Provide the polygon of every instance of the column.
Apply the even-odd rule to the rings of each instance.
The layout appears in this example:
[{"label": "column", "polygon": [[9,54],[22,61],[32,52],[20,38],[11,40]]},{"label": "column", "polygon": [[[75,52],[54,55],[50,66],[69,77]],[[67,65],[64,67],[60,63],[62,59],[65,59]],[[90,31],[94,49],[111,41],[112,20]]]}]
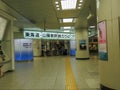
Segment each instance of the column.
[{"label": "column", "polygon": [[77,29],[75,33],[76,37],[75,35],[76,39],[75,37],[76,41],[76,59],[79,60],[88,60],[89,58],[89,54],[88,41],[88,32],[87,28],[83,28],[85,29]]},{"label": "column", "polygon": [[41,40],[39,39],[34,39],[33,42],[33,55],[36,56],[41,56]]},{"label": "column", "polygon": [[120,0],[98,0],[97,4],[98,6],[97,11],[98,21],[97,21],[98,23],[105,20],[106,23],[105,27],[106,31],[107,43],[106,42],[107,46],[107,50],[108,58],[107,60],[101,60],[100,58],[99,63],[99,67],[100,71],[99,69],[100,79],[101,89],[104,90],[120,90],[120,19],[119,21],[120,12],[119,7],[120,9]]}]

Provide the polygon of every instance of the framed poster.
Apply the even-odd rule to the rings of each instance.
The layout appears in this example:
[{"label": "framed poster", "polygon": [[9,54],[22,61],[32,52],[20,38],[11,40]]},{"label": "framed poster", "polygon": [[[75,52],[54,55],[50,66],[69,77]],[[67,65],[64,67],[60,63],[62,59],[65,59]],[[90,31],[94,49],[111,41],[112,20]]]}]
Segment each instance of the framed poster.
[{"label": "framed poster", "polygon": [[98,23],[98,38],[99,52],[99,56],[100,60],[104,60],[104,61],[108,60],[108,56],[107,47],[107,33],[106,20],[104,20]]},{"label": "framed poster", "polygon": [[82,50],[86,50],[87,48],[86,44],[86,40],[80,40],[80,49]]}]

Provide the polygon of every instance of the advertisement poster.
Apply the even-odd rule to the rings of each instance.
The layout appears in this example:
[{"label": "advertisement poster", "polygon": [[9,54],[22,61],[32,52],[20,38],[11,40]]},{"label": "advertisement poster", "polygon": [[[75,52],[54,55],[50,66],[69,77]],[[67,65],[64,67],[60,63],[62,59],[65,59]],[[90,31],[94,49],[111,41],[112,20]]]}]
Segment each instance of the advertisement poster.
[{"label": "advertisement poster", "polygon": [[15,48],[15,60],[18,61],[31,60],[33,60],[33,54],[32,41],[31,39],[16,39],[14,40]]},{"label": "advertisement poster", "polygon": [[107,44],[106,33],[106,21],[105,20],[98,23],[98,33],[99,31],[98,36],[99,50],[99,56],[100,60],[108,60],[107,48]]},{"label": "advertisement poster", "polygon": [[74,40],[70,40],[70,54],[71,56],[75,56],[76,54],[76,41]]},{"label": "advertisement poster", "polygon": [[80,40],[80,49],[82,50],[86,50],[87,48],[86,44],[86,40]]}]

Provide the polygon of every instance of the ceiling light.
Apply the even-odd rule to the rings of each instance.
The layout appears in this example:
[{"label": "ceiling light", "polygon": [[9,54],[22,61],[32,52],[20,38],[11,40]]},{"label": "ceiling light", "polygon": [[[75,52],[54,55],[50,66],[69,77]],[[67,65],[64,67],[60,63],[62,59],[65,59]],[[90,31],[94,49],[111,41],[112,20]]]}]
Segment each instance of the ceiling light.
[{"label": "ceiling light", "polygon": [[80,0],[80,2],[83,2],[83,0]]},{"label": "ceiling light", "polygon": [[79,10],[81,7],[78,7]]},{"label": "ceiling light", "polygon": [[65,23],[74,21],[73,20],[73,18],[65,18],[67,19],[63,19],[64,24]]},{"label": "ceiling light", "polygon": [[70,32],[70,30],[64,30],[64,32]]},{"label": "ceiling light", "polygon": [[83,5],[81,4],[80,2],[79,6]]},{"label": "ceiling light", "polygon": [[71,9],[75,9],[76,7],[77,0],[61,0],[62,9],[64,10]]},{"label": "ceiling light", "polygon": [[90,19],[93,15],[90,13],[87,17],[87,19]]},{"label": "ceiling light", "polygon": [[56,7],[59,7],[59,5],[56,5]]},{"label": "ceiling light", "polygon": [[60,10],[60,8],[57,8],[57,10]]},{"label": "ceiling light", "polygon": [[63,27],[63,29],[71,29],[71,27],[69,26],[67,27]]},{"label": "ceiling light", "polygon": [[95,26],[89,26],[89,28],[95,28]]},{"label": "ceiling light", "polygon": [[55,4],[58,4],[60,2],[56,1]]}]

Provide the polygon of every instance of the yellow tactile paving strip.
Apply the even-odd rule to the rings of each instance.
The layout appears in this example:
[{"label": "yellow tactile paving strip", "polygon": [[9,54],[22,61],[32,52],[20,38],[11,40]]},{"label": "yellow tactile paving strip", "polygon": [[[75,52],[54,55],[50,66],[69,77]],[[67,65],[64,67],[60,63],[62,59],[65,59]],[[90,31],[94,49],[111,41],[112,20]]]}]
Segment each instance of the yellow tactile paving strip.
[{"label": "yellow tactile paving strip", "polygon": [[66,90],[78,90],[76,82],[73,74],[70,62],[70,58],[68,56],[66,59]]}]

